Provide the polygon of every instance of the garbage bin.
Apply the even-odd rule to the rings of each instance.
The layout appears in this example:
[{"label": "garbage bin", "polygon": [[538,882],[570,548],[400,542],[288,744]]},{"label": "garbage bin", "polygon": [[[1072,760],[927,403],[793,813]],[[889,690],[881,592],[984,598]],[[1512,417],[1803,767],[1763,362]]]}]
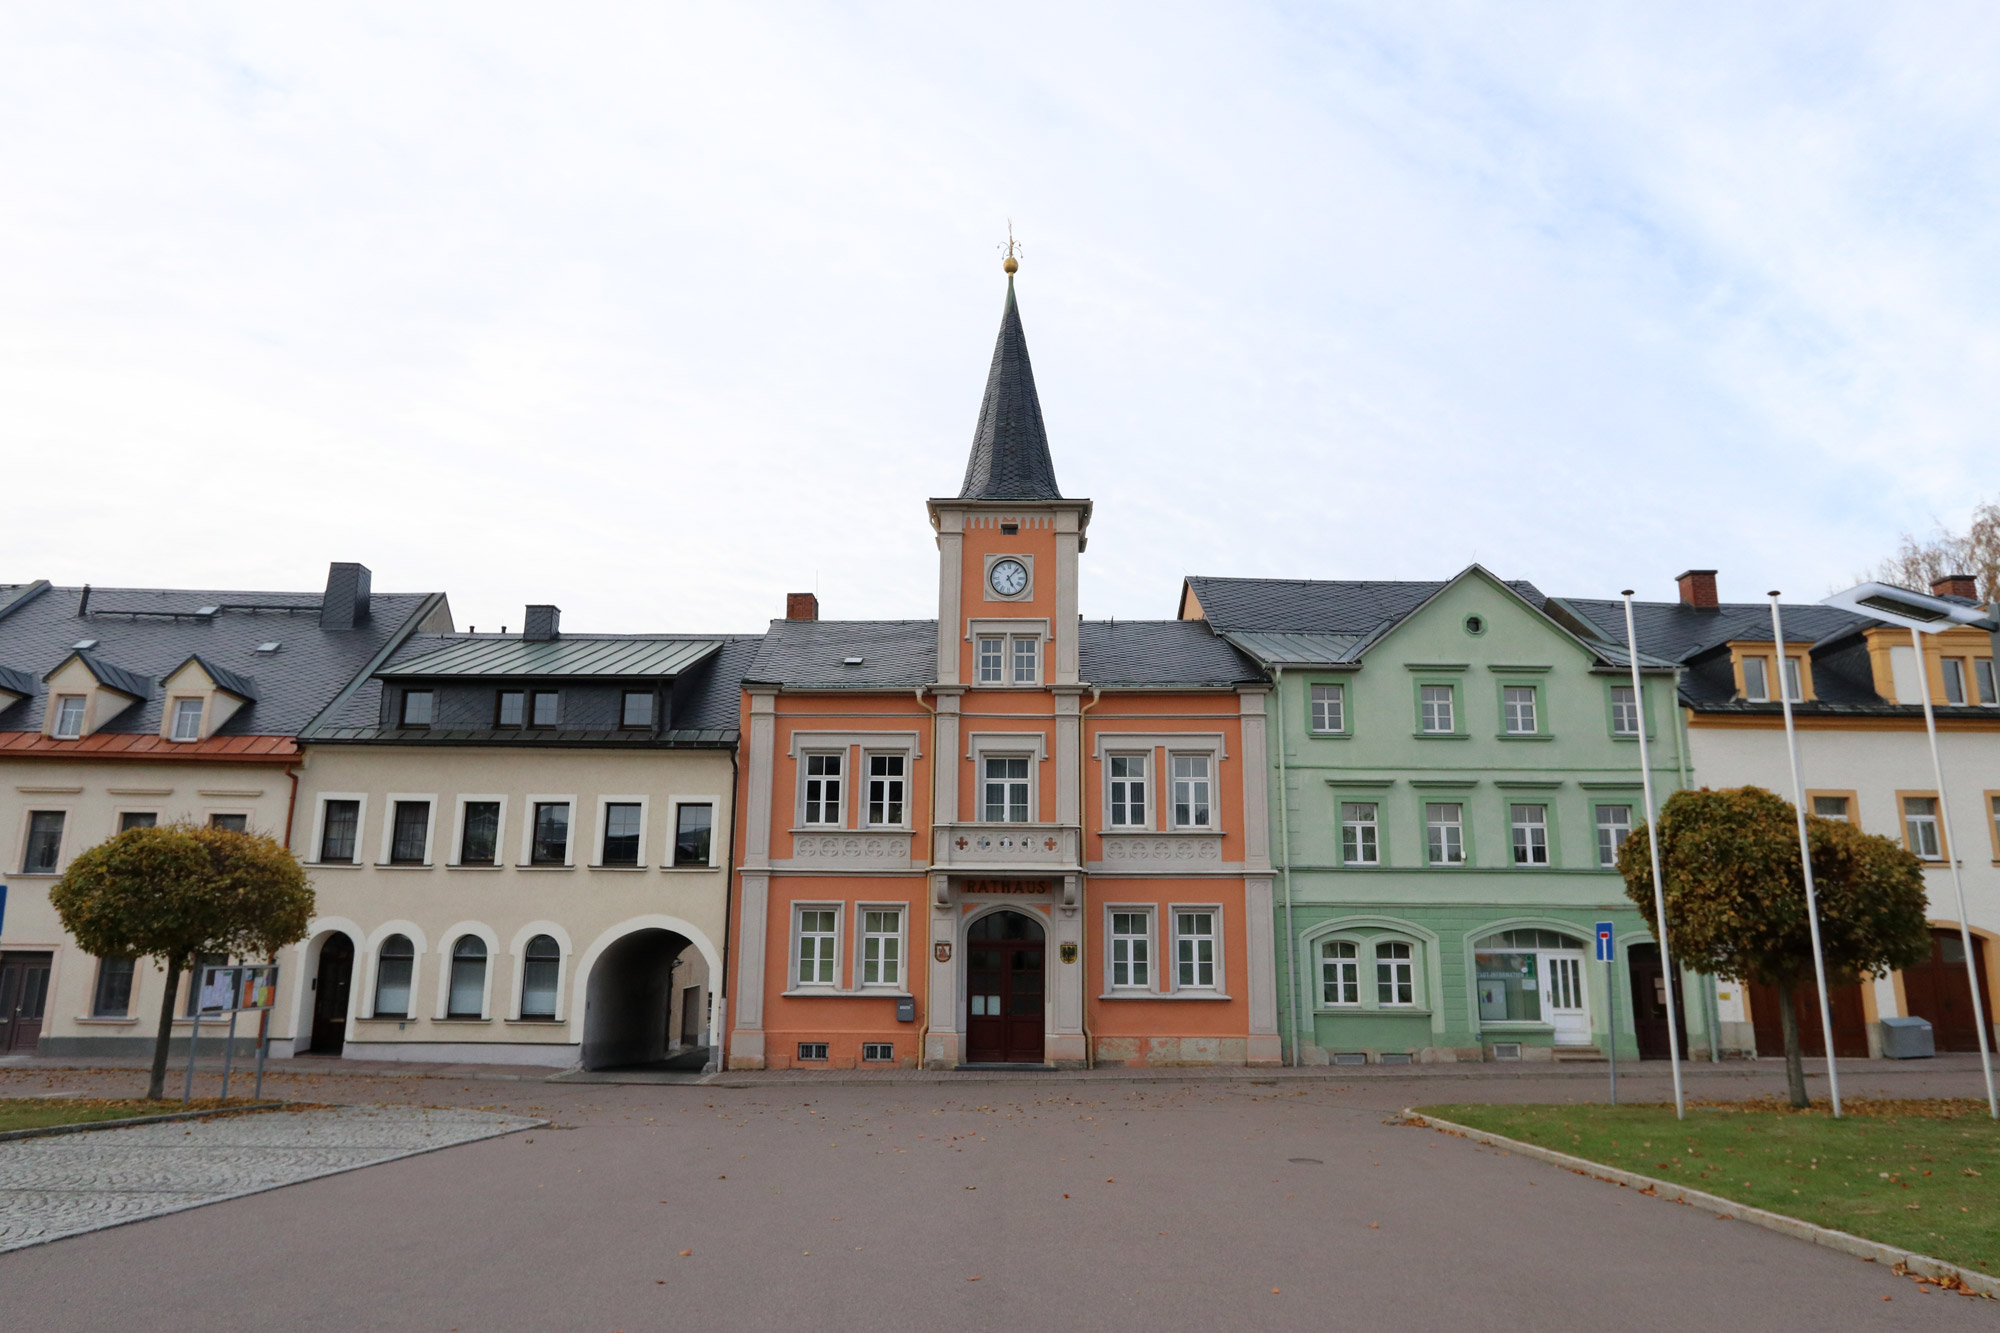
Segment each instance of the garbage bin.
[{"label": "garbage bin", "polygon": [[1932,1025],[1925,1019],[1918,1017],[1886,1017],[1881,1020],[1882,1054],[1885,1058],[1902,1059],[1931,1057],[1935,1055]]}]

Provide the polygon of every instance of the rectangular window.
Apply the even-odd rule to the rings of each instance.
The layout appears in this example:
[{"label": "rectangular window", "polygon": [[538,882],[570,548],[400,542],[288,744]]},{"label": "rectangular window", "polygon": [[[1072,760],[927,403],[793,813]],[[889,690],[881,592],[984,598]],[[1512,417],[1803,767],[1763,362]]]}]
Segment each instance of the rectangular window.
[{"label": "rectangular window", "polygon": [[1027,822],[1029,818],[1029,759],[1025,757],[988,757],[984,759],[983,803],[985,822]]},{"label": "rectangular window", "polygon": [[537,865],[563,865],[567,863],[570,808],[567,802],[537,802],[534,808],[534,820],[531,847],[531,863]]},{"label": "rectangular window", "polygon": [[500,728],[519,728],[524,725],[526,716],[526,692],[518,690],[503,690],[498,692],[496,718],[496,726]]},{"label": "rectangular window", "polygon": [[1174,913],[1177,985],[1182,988],[1213,988],[1215,984],[1215,932],[1214,913],[1206,911],[1178,911]]},{"label": "rectangular window", "polygon": [[181,742],[201,740],[201,727],[204,702],[201,698],[181,698],[175,700],[171,739]]},{"label": "rectangular window", "polygon": [[408,690],[403,693],[401,704],[401,727],[426,728],[431,725],[433,716],[434,692],[427,690]]},{"label": "rectangular window", "polygon": [[804,824],[810,826],[839,826],[842,822],[842,790],[841,777],[844,756],[840,753],[807,754],[804,805]]},{"label": "rectangular window", "polygon": [[1313,732],[1324,733],[1337,733],[1344,730],[1344,686],[1337,684],[1327,685],[1315,685],[1311,687],[1311,724]]},{"label": "rectangular window", "polygon": [[894,1050],[893,1043],[873,1042],[864,1042],[862,1048],[862,1058],[865,1063],[890,1062],[894,1060]]},{"label": "rectangular window", "polygon": [[1343,863],[1354,865],[1379,865],[1379,840],[1378,807],[1377,803],[1341,803],[1341,839]]},{"label": "rectangular window", "polygon": [[1615,867],[1619,849],[1631,830],[1632,813],[1630,807],[1622,805],[1598,805],[1595,812],[1598,860],[1600,867],[1609,868]]},{"label": "rectangular window", "polygon": [[878,754],[868,756],[868,823],[872,826],[900,827],[905,821],[905,756],[900,754]]},{"label": "rectangular window", "polygon": [[1538,728],[1535,687],[1526,687],[1508,686],[1503,689],[1504,730],[1509,735],[1535,735]]},{"label": "rectangular window", "polygon": [[1788,654],[1785,661],[1785,676],[1787,695],[1790,701],[1796,703],[1803,701],[1802,675],[1802,665],[1800,659]]},{"label": "rectangular window", "polygon": [[1376,945],[1378,1005],[1385,1007],[1401,1007],[1414,1005],[1414,966],[1412,944],[1392,941]]},{"label": "rectangular window", "polygon": [[322,811],[322,830],[318,861],[331,864],[350,864],[355,862],[360,802],[351,798],[325,801]]},{"label": "rectangular window", "polygon": [[1111,985],[1115,989],[1144,989],[1150,987],[1150,914],[1143,912],[1113,912],[1110,935],[1112,971]]},{"label": "rectangular window", "polygon": [[1421,728],[1424,733],[1437,734],[1449,734],[1455,730],[1453,690],[1452,686],[1423,686],[1420,691],[1421,713]]},{"label": "rectangular window", "polygon": [[1612,734],[1616,736],[1637,736],[1639,732],[1639,711],[1635,689],[1629,686],[1612,686],[1611,691],[1612,719]]},{"label": "rectangular window", "polygon": [[1745,656],[1742,660],[1745,699],[1749,701],[1768,701],[1770,697],[1768,685],[1768,666],[1766,658]]},{"label": "rectangular window", "polygon": [[1145,755],[1115,755],[1110,757],[1110,825],[1115,828],[1143,828],[1147,826],[1146,759]]},{"label": "rectangular window", "polygon": [[240,813],[217,813],[210,816],[209,824],[212,828],[235,832],[247,832],[248,815]]},{"label": "rectangular window", "polygon": [[398,801],[394,803],[390,857],[390,864],[410,865],[423,864],[425,860],[430,806],[427,801]]},{"label": "rectangular window", "polygon": [[998,685],[1004,683],[1004,655],[1005,639],[998,636],[982,636],[977,641],[977,683]]},{"label": "rectangular window", "polygon": [[1458,803],[1431,803],[1426,805],[1427,854],[1428,862],[1435,865],[1456,865],[1464,862],[1463,837],[1463,806]]},{"label": "rectangular window", "polygon": [[496,858],[499,829],[500,803],[491,801],[472,801],[465,804],[459,864],[470,865],[493,865]]},{"label": "rectangular window", "polygon": [[641,806],[637,803],[617,802],[606,805],[604,842],[602,852],[602,864],[608,866],[636,866],[640,860]]},{"label": "rectangular window", "polygon": [[1510,807],[1510,818],[1514,864],[1519,865],[1547,865],[1549,861],[1547,817],[1547,806],[1538,804],[1515,804]]},{"label": "rectangular window", "polygon": [[828,1058],[828,1042],[802,1042],[797,1044],[798,1057],[799,1061],[816,1062],[825,1062]]},{"label": "rectangular window", "polygon": [[709,866],[711,859],[711,847],[713,816],[713,807],[705,803],[690,803],[677,806],[674,864],[678,866]]},{"label": "rectangular window", "polygon": [[1480,1020],[1488,1022],[1542,1022],[1542,994],[1539,983],[1538,962],[1541,956],[1533,952],[1496,952],[1475,953],[1477,1004]]},{"label": "rectangular window", "polygon": [[99,968],[93,999],[92,1013],[94,1017],[105,1018],[125,1017],[129,1015],[135,967],[135,960],[128,958],[104,958],[99,961]]},{"label": "rectangular window", "polygon": [[652,727],[655,699],[651,692],[634,692],[623,694],[621,717],[621,726],[630,729],[647,729]]},{"label": "rectangular window", "polygon": [[61,739],[76,739],[81,738],[85,708],[84,696],[62,696],[58,698],[54,737]]},{"label": "rectangular window", "polygon": [[1906,797],[1903,802],[1908,850],[1923,860],[1943,860],[1936,797]]},{"label": "rectangular window", "polygon": [[1994,662],[1991,657],[1974,658],[1974,671],[1979,705],[1990,706],[2000,703],[2000,695],[1996,695],[1996,687]]},{"label": "rectangular window", "polygon": [[158,817],[157,812],[146,812],[129,811],[121,813],[119,827],[120,833],[135,828],[151,828],[157,826]]},{"label": "rectangular window", "polygon": [[1021,635],[1012,639],[1013,683],[1017,685],[1032,685],[1038,680],[1038,661],[1039,639]]},{"label": "rectangular window", "polygon": [[802,986],[831,986],[836,984],[835,952],[837,940],[836,911],[830,908],[801,909],[799,913],[797,983]]},{"label": "rectangular window", "polygon": [[1940,659],[1941,663],[1945,699],[1946,704],[1963,705],[1967,702],[1966,680],[1964,660],[1960,658],[1948,657]]},{"label": "rectangular window", "polygon": [[2000,848],[2000,796],[1989,797],[1989,811],[1993,823],[1994,841],[1996,848]]},{"label": "rectangular window", "polygon": [[1819,817],[1842,822],[1850,822],[1850,798],[1843,795],[1814,795],[1811,800],[1813,814]]},{"label": "rectangular window", "polygon": [[1321,966],[1322,1002],[1326,1005],[1356,1005],[1360,1004],[1358,946],[1352,941],[1327,941],[1321,945]]},{"label": "rectangular window", "polygon": [[899,910],[869,909],[863,911],[862,960],[862,985],[897,985],[901,983],[901,914]]},{"label": "rectangular window", "polygon": [[552,728],[558,724],[560,695],[558,691],[537,691],[532,692],[532,704],[531,725],[538,728]]},{"label": "rectangular window", "polygon": [[1176,755],[1172,757],[1174,821],[1177,828],[1207,828],[1211,826],[1211,796],[1210,755]]}]

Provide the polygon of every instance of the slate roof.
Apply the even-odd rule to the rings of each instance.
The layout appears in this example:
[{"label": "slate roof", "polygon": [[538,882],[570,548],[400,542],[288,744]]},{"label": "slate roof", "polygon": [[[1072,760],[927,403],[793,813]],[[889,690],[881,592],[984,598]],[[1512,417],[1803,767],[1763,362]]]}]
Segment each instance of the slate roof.
[{"label": "slate roof", "polygon": [[[1221,632],[1244,630],[1344,634],[1374,636],[1404,618],[1447,586],[1451,580],[1405,581],[1294,580],[1189,576],[1188,580],[1209,624]],[[1511,580],[1506,584],[1539,610],[1548,599],[1532,583]]]},{"label": "slate roof", "polygon": [[198,654],[194,654],[173,671],[166,673],[166,678],[170,678],[190,662],[198,664],[218,687],[246,701],[254,702],[257,696],[255,683],[245,676],[205,660]]},{"label": "slate roof", "polygon": [[72,651],[41,677],[45,682],[71,660],[81,661],[99,684],[141,700],[149,698],[153,691],[154,682],[150,679],[106,661],[96,650],[78,650]]},{"label": "slate roof", "polygon": [[1027,346],[1010,274],[1005,304],[963,484],[958,498],[973,500],[1051,500],[1060,498]]},{"label": "slate roof", "polygon": [[673,677],[719,648],[720,639],[652,636],[567,636],[543,642],[489,635],[485,636],[456,636],[443,640],[427,635],[405,647],[379,674],[390,676],[455,677],[547,677],[613,679]]},{"label": "slate roof", "polygon": [[[797,689],[873,689],[912,688],[937,681],[936,649],[937,625],[935,620],[883,621],[773,620],[745,680]],[[858,665],[845,665],[843,659],[854,655],[863,659]]]},{"label": "slate roof", "polygon": [[1106,687],[1228,687],[1263,680],[1257,667],[1208,626],[1198,621],[1082,621],[1079,642],[1079,675],[1085,682]]},{"label": "slate roof", "polygon": [[[387,646],[435,610],[449,618],[442,593],[373,593],[368,620],[353,629],[324,628],[318,621],[321,594],[214,590],[92,588],[85,614],[77,614],[84,589],[42,583],[0,587],[0,664],[34,678],[34,694],[0,712],[0,732],[40,732],[48,695],[41,678],[77,651],[73,645],[88,638],[98,642],[86,652],[95,666],[124,674],[147,698],[110,718],[99,734],[140,735],[159,732],[164,700],[157,683],[196,655],[209,670],[231,675],[254,696],[219,729],[218,736],[294,736]],[[274,654],[257,654],[257,645],[276,640],[281,646]]]}]

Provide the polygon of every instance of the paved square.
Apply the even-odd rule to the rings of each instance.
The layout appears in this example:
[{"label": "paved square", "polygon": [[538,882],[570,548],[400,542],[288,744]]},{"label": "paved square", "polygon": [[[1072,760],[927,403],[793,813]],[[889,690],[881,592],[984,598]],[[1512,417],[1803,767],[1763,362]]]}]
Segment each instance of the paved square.
[{"label": "paved square", "polygon": [[0,1142],[0,1253],[11,1250],[511,1132],[537,1124],[534,1119],[467,1110],[400,1107],[342,1107],[316,1110],[248,1114]]}]

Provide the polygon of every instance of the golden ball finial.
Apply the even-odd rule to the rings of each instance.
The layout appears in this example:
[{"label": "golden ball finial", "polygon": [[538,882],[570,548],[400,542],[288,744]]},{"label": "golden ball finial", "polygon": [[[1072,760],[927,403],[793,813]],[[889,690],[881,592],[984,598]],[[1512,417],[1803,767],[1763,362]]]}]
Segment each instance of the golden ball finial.
[{"label": "golden ball finial", "polygon": [[1010,277],[1018,270],[1018,262],[1014,257],[1008,256],[1003,263],[1003,269]]}]

